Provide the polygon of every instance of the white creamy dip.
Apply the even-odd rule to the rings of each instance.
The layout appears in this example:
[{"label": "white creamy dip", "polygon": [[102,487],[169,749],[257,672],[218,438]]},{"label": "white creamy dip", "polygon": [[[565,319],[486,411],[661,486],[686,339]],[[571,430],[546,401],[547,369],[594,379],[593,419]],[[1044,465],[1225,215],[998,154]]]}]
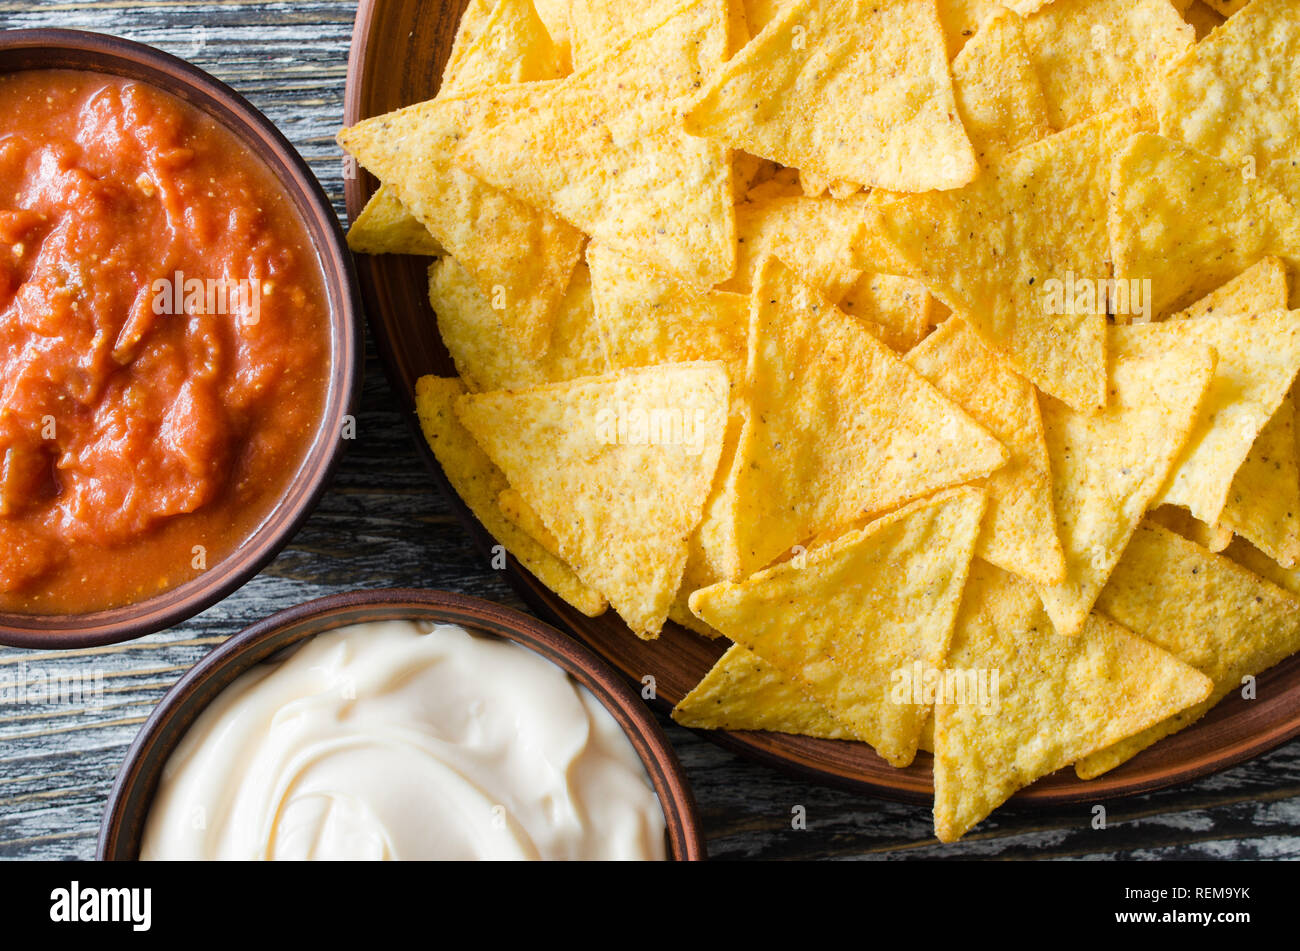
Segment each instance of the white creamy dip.
[{"label": "white creamy dip", "polygon": [[141,848],[142,859],[664,859],[665,817],[640,758],[610,713],[558,666],[516,644],[471,634],[458,626],[386,622],[352,626],[313,637],[287,659],[262,664],[235,680],[198,718],[169,759],[148,817]]}]

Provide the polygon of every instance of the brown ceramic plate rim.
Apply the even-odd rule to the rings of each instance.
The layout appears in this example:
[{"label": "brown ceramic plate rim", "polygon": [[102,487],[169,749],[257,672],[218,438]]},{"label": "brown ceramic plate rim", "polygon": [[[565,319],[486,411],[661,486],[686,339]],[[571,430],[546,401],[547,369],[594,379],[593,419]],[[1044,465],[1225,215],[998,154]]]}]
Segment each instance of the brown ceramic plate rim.
[{"label": "brown ceramic plate rim", "polygon": [[550,660],[592,692],[615,718],[640,757],[664,810],[671,858],[680,861],[699,861],[707,856],[693,794],[677,756],[649,706],[600,658],[565,634],[521,612],[477,598],[433,590],[389,589],[332,595],[289,608],[255,624],[212,651],[170,688],[146,721],[128,751],[110,792],[97,846],[97,860],[106,861],[136,860],[149,805],[168,757],[206,706],[228,685],[259,662],[320,633],[359,623],[397,619],[456,624],[512,641]]},{"label": "brown ceramic plate rim", "polygon": [[[1018,792],[1010,803],[1047,807],[1087,803],[1150,792],[1188,782],[1246,762],[1300,735],[1300,659],[1297,655],[1258,677],[1259,699],[1249,703],[1236,697],[1223,701],[1203,719],[1105,775],[1089,781],[1078,780],[1072,768],[1064,769]],[[930,755],[922,753],[910,768],[894,770],[862,744],[758,732],[694,731],[719,746],[797,777],[891,800],[929,805],[934,797]],[[360,257],[358,268],[373,333],[386,373],[408,418],[417,449],[479,550],[488,558],[497,543],[454,491],[423,437],[416,418],[411,378],[422,372],[455,372],[435,331],[427,349],[441,353],[412,353],[427,342],[397,341],[393,330],[402,315],[392,307],[397,297],[405,304],[419,297],[428,311],[426,288],[402,299],[392,281],[415,281],[419,271],[406,259]],[[592,632],[599,623],[580,614],[510,558],[507,574],[510,582],[533,611],[582,640],[634,683],[647,674],[661,673],[639,656],[640,645],[629,646]],[[380,30],[392,28],[383,21],[410,4],[389,0],[359,0],[348,70],[345,121],[349,125],[368,117],[366,103],[375,93],[369,83],[390,81],[396,73],[391,61],[370,54]],[[722,646],[699,643],[702,639],[669,622],[660,643],[665,651],[690,652],[690,664],[721,655]],[[354,220],[378,184],[364,171],[346,182],[347,211]],[[665,689],[665,677],[660,677],[656,703],[662,711],[671,708],[684,690]],[[422,3],[418,14],[435,18],[460,0]],[[440,73],[427,65],[420,81],[431,96]],[[1240,716],[1259,724],[1248,733],[1233,723]],[[694,675],[701,678],[708,666],[702,665]]]},{"label": "brown ceramic plate rim", "polygon": [[248,582],[283,549],[310,515],[330,481],[344,451],[343,421],[356,413],[361,385],[363,345],[360,296],[353,262],[331,204],[310,168],[280,131],[241,95],[194,65],[149,46],[101,34],[73,30],[39,29],[0,32],[0,73],[46,69],[72,69],[126,77],[149,83],[201,109],[233,133],[265,164],[298,212],[315,251],[329,302],[331,369],[320,425],[292,483],[272,511],[240,546],[196,579],[146,600],[107,611],[77,615],[24,615],[0,613],[0,644],[20,648],[63,649],[96,647],[141,637],[173,626],[215,605]]}]

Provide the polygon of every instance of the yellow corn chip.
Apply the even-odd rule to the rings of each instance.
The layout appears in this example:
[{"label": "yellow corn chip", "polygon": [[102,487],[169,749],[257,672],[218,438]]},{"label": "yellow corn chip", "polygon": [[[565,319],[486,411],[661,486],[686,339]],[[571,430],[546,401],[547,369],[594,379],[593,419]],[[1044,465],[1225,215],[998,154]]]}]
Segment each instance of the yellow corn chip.
[{"label": "yellow corn chip", "polygon": [[995,158],[1047,137],[1053,132],[1042,87],[1025,47],[1022,20],[1007,10],[986,16],[974,37],[952,63],[953,82],[959,113],[982,166]]},{"label": "yellow corn chip", "polygon": [[1057,0],[1024,20],[1026,46],[1043,86],[1052,127],[1061,130],[1106,111],[1130,106],[1147,111],[1152,108],[1154,78],[1195,43],[1194,31],[1167,0]]},{"label": "yellow corn chip", "polygon": [[1270,255],[1282,258],[1291,269],[1300,264],[1300,219],[1282,194],[1263,182],[1245,177],[1240,169],[1159,136],[1145,133],[1132,137],[1115,156],[1109,226],[1116,277],[1122,281],[1151,280],[1151,314],[1157,319],[1192,303]]},{"label": "yellow corn chip", "polygon": [[683,0],[648,0],[638,3],[630,3],[625,0],[570,0],[572,55],[575,67],[580,70],[610,54],[626,41],[661,25],[681,7]]},{"label": "yellow corn chip", "polygon": [[840,303],[841,309],[866,323],[879,338],[897,352],[905,353],[920,343],[928,334],[932,325],[934,299],[923,284],[913,279],[883,274],[868,273],[862,275]]},{"label": "yellow corn chip", "polygon": [[347,239],[350,250],[362,254],[397,254],[421,256],[436,256],[442,254],[442,248],[424,226],[406,211],[390,186],[381,186],[372,196],[349,230]]},{"label": "yellow corn chip", "polygon": [[824,178],[905,191],[954,188],[970,182],[978,172],[973,150],[958,119],[947,64],[946,43],[933,0],[899,0],[886,4],[857,0],[792,0],[762,34],[730,60],[686,115],[688,131]]},{"label": "yellow corn chip", "polygon": [[1219,527],[1247,539],[1284,568],[1295,568],[1300,561],[1300,468],[1297,464],[1295,406],[1289,395],[1265,427],[1235,477],[1224,509],[1219,521]]},{"label": "yellow corn chip", "polygon": [[529,535],[518,528],[498,507],[498,497],[508,486],[506,478],[486,456],[456,419],[452,406],[464,391],[458,380],[426,377],[417,381],[416,400],[422,429],[449,482],[486,530],[518,560],[520,564],[576,609],[590,617],[600,616],[606,608],[606,602],[598,593],[581,582],[569,568]]},{"label": "yellow corn chip", "polygon": [[773,20],[777,17],[782,7],[788,4],[791,0],[743,0],[743,7],[748,28],[751,36],[756,36]]},{"label": "yellow corn chip", "polygon": [[987,475],[1009,461],[1003,446],[874,337],[861,323],[835,309],[773,258],[762,269],[752,299],[747,395],[751,406],[733,471],[736,527],[743,576],[765,566],[790,549],[822,532],[886,510],[937,490]]},{"label": "yellow corn chip", "polygon": [[1224,553],[1224,555],[1256,575],[1269,581],[1285,590],[1294,596],[1300,597],[1300,569],[1285,569],[1244,539],[1239,538],[1234,540]]},{"label": "yellow corn chip", "polygon": [[1276,311],[1268,314],[1206,317],[1191,320],[1115,327],[1110,338],[1115,356],[1153,356],[1179,346],[1211,347],[1219,355],[1213,383],[1200,410],[1200,415],[1170,477],[1154,504],[1181,505],[1206,524],[1215,524],[1223,511],[1235,474],[1240,469],[1262,429],[1275,414],[1300,369],[1300,312]]},{"label": "yellow corn chip", "polygon": [[533,0],[536,11],[546,27],[554,42],[567,59],[570,55],[571,49],[571,32],[569,18],[569,0]]},{"label": "yellow corn chip", "polygon": [[1020,373],[1043,390],[1081,410],[1099,408],[1106,403],[1105,293],[1110,273],[1110,247],[1105,225],[1110,181],[1104,162],[1117,139],[1137,125],[1137,116],[1127,112],[1097,118],[993,161],[977,181],[958,192],[876,198],[871,231],[890,246],[870,249],[873,255],[895,253],[906,263],[907,271],[891,271],[919,278],[978,333],[985,344],[1009,359]]},{"label": "yellow corn chip", "polygon": [[438,97],[445,98],[487,86],[559,79],[567,74],[566,56],[555,44],[537,13],[532,0],[494,0],[495,6],[481,30],[446,73]]},{"label": "yellow corn chip", "polygon": [[1289,280],[1285,263],[1277,257],[1267,257],[1225,285],[1202,299],[1188,309],[1171,316],[1170,321],[1224,315],[1257,314],[1286,308],[1289,295]]},{"label": "yellow corn chip", "polygon": [[1294,144],[1300,137],[1300,77],[1293,66],[1300,54],[1300,7],[1291,0],[1257,0],[1170,66],[1157,90],[1161,134],[1238,167],[1241,173],[1273,185],[1293,202],[1300,201],[1300,169],[1295,161]]},{"label": "yellow corn chip", "polygon": [[1070,636],[1082,630],[1097,598],[1143,516],[1166,481],[1192,431],[1215,370],[1214,350],[1204,347],[1160,350],[1139,355],[1120,353],[1112,367],[1109,404],[1097,414],[1081,414],[1048,396],[1041,405],[1052,472],[1057,514],[1066,562],[1067,579],[1059,585],[1035,586],[1059,634]]},{"label": "yellow corn chip", "polygon": [[604,373],[609,369],[593,308],[590,276],[585,266],[579,265],[557,312],[550,345],[543,357],[531,358],[502,321],[502,316],[456,260],[447,256],[430,268],[430,298],[441,336],[467,388],[472,392],[524,388]]},{"label": "yellow corn chip", "polygon": [[487,120],[471,128],[458,153],[458,162],[471,173],[561,217],[624,254],[647,262],[704,288],[730,278],[736,265],[731,155],[727,149],[686,134],[680,127],[679,111],[685,99],[713,74],[726,53],[727,13],[724,0],[694,0],[653,32],[635,37],[610,56],[550,87],[534,84],[521,94],[494,89],[480,95],[494,104],[483,109]]},{"label": "yellow corn chip", "polygon": [[1211,680],[1152,644],[1099,616],[1089,616],[1077,638],[1057,634],[1030,585],[979,560],[975,561],[949,652],[948,667],[955,671],[997,673],[996,703],[989,710],[977,703],[938,702],[935,709],[935,827],[940,841],[954,842],[1022,787],[1206,699],[1212,688]]},{"label": "yellow corn chip", "polygon": [[[401,202],[470,273],[486,296],[503,301],[501,317],[526,353],[535,356],[546,352],[557,310],[580,258],[584,236],[565,223],[483,183],[453,166],[452,155],[466,129],[476,124],[479,97],[434,100],[365,121],[340,133],[339,141],[359,162],[392,188]],[[503,87],[494,94],[509,100],[528,95],[525,87]]]},{"label": "yellow corn chip", "polygon": [[721,285],[721,289],[744,294],[751,293],[761,263],[769,256],[778,257],[795,271],[803,281],[815,287],[834,304],[841,301],[861,276],[857,250],[866,221],[867,196],[858,196],[842,202],[827,198],[780,195],[774,197],[759,197],[737,207],[738,259],[735,277]]},{"label": "yellow corn chip", "polygon": [[947,49],[949,60],[954,59],[980,27],[984,19],[1002,9],[998,0],[938,0],[937,7],[939,16],[947,41]]},{"label": "yellow corn chip", "polygon": [[1184,19],[1194,28],[1198,42],[1202,40],[1214,30],[1225,22],[1225,17],[1210,6],[1203,0],[1192,0],[1182,12]]},{"label": "yellow corn chip", "polygon": [[931,708],[930,715],[926,718],[918,744],[918,751],[928,753],[933,755],[935,751],[934,733],[935,725],[933,711]]},{"label": "yellow corn chip", "polygon": [[853,740],[855,735],[837,720],[820,704],[808,697],[806,691],[798,682],[785,677],[746,648],[738,644],[731,647],[700,682],[673,710],[672,717],[681,725],[693,729],[757,730],[832,739]]},{"label": "yellow corn chip", "polygon": [[1256,675],[1300,650],[1300,600],[1221,556],[1215,555],[1158,526],[1146,525],[1139,529],[1097,605],[1102,612],[1206,675],[1214,682],[1214,693],[1205,701],[1077,763],[1076,773],[1087,780],[1116,767],[1158,740],[1193,723],[1240,685],[1243,677]]},{"label": "yellow corn chip", "polygon": [[603,594],[639,637],[657,637],[680,584],[687,554],[687,540],[698,524],[717,469],[727,420],[728,384],[723,366],[717,363],[687,363],[635,370],[515,392],[501,392],[464,396],[457,404],[458,417],[554,536],[563,558],[582,579]]},{"label": "yellow corn chip", "polygon": [[1217,12],[1225,17],[1231,16],[1244,7],[1251,1],[1249,0],[1203,0]]},{"label": "yellow corn chip", "polygon": [[906,357],[906,362],[1004,444],[1010,452],[1010,463],[982,481],[989,494],[988,510],[976,551],[977,556],[1036,583],[1050,585],[1065,581],[1066,567],[1057,529],[1050,467],[1037,395],[1032,385],[1014,373],[1003,359],[987,350],[960,320],[954,317]]},{"label": "yellow corn chip", "polygon": [[454,78],[467,52],[475,43],[486,27],[496,4],[496,0],[469,0],[457,26],[457,30],[449,56],[444,68],[441,86],[445,87],[454,82]]},{"label": "yellow corn chip", "polygon": [[1153,509],[1148,516],[1149,521],[1176,533],[1202,547],[1213,552],[1224,551],[1233,540],[1233,531],[1217,526],[1210,526],[1196,518],[1186,509],[1179,506],[1162,505]]},{"label": "yellow corn chip", "polygon": [[696,614],[803,687],[836,718],[895,767],[912,762],[929,705],[899,690],[901,672],[910,671],[914,662],[931,671],[942,667],[968,572],[985,502],[982,490],[961,488],[918,502],[793,561],[768,569],[739,584],[724,583],[694,593],[689,604]]},{"label": "yellow corn chip", "polygon": [[709,639],[721,639],[723,635],[699,619],[690,611],[687,599],[679,592],[669,609],[669,620],[691,631]]},{"label": "yellow corn chip", "polygon": [[558,541],[545,525],[542,520],[515,489],[507,488],[498,495],[498,504],[503,514],[512,522],[540,544],[557,559],[561,558]]},{"label": "yellow corn chip", "polygon": [[593,279],[596,311],[611,369],[620,370],[666,363],[715,360],[725,365],[731,387],[729,419],[719,467],[701,525],[692,536],[683,585],[690,591],[729,577],[736,569],[735,541],[724,493],[743,425],[745,404],[739,393],[746,374],[749,298],[737,294],[698,291],[644,265],[629,260],[594,242],[587,250]]}]

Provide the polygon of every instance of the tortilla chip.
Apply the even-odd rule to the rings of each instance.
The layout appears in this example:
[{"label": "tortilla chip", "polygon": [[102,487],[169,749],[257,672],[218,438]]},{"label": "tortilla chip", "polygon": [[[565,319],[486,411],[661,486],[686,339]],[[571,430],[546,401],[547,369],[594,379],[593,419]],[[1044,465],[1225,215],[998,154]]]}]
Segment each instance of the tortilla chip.
[{"label": "tortilla chip", "polygon": [[1100,288],[1110,275],[1110,246],[1105,224],[1110,181],[1105,162],[1116,140],[1139,123],[1136,114],[1126,112],[1098,118],[1028,146],[992,162],[978,181],[958,192],[876,198],[870,231],[889,246],[871,246],[868,255],[899,255],[911,276],[921,279],[932,292],[963,317],[988,346],[1009,359],[1018,371],[1041,389],[1081,410],[1100,408],[1106,403],[1105,303],[1095,300],[1078,307],[1066,279],[1080,278],[1085,286]]},{"label": "tortilla chip", "polygon": [[[503,301],[502,319],[529,356],[541,355],[548,347],[556,311],[580,257],[585,236],[565,223],[483,183],[453,166],[451,157],[466,129],[476,124],[479,97],[438,99],[365,121],[342,132],[338,141],[365,167],[393,188],[400,201],[471,274],[485,296]],[[502,88],[495,94],[507,100],[528,95],[529,85]]]},{"label": "tortilla chip", "polygon": [[506,478],[487,457],[456,419],[452,406],[465,390],[459,380],[425,377],[417,381],[416,398],[420,421],[425,437],[453,488],[483,526],[526,569],[572,606],[587,616],[596,617],[606,610],[606,602],[597,592],[581,582],[569,568],[529,535],[518,528],[498,507],[498,496],[509,486]]},{"label": "tortilla chip", "polygon": [[569,0],[533,0],[536,11],[546,27],[557,47],[568,57],[571,49],[571,33],[569,21]]},{"label": "tortilla chip", "polygon": [[1244,539],[1236,538],[1225,551],[1224,555],[1256,575],[1282,588],[1294,596],[1300,597],[1300,568],[1287,569],[1283,568]]},{"label": "tortilla chip", "polygon": [[443,253],[440,245],[422,224],[407,212],[390,186],[381,186],[371,197],[348,231],[347,239],[350,250],[360,254],[397,254],[419,256],[437,256]]},{"label": "tortilla chip", "polygon": [[1057,0],[1024,20],[1026,46],[1043,85],[1050,123],[1059,131],[1106,111],[1127,107],[1153,111],[1154,78],[1195,43],[1194,31],[1167,0]]},{"label": "tortilla chip", "polygon": [[1217,290],[1203,298],[1191,307],[1172,316],[1169,320],[1182,320],[1208,316],[1254,314],[1286,308],[1289,295],[1289,278],[1285,262],[1275,257],[1267,257]]},{"label": "tortilla chip", "polygon": [[1155,499],[1155,504],[1181,505],[1206,524],[1215,524],[1223,511],[1235,474],[1240,469],[1262,429],[1275,414],[1300,369],[1300,312],[1276,311],[1268,314],[1206,317],[1185,321],[1130,325],[1112,329],[1111,345],[1116,356],[1153,356],[1178,346],[1210,347],[1219,355],[1216,372],[1198,419],[1168,481]]},{"label": "tortilla chip", "polygon": [[454,67],[446,70],[439,96],[444,98],[492,85],[562,79],[568,72],[567,57],[554,43],[531,0],[494,0],[495,7],[479,32],[459,56]]},{"label": "tortilla chip", "polygon": [[1114,160],[1110,229],[1116,278],[1131,281],[1151,280],[1151,315],[1158,319],[1192,303],[1270,255],[1282,258],[1292,270],[1300,264],[1300,218],[1281,193],[1259,180],[1247,179],[1242,170],[1159,136],[1145,133],[1136,135],[1121,147]]},{"label": "tortilla chip", "polygon": [[686,363],[627,371],[515,392],[499,392],[465,396],[456,404],[459,418],[557,540],[563,558],[582,579],[604,595],[639,637],[657,637],[679,586],[687,555],[687,540],[696,527],[715,476],[726,427],[728,387],[725,370],[720,363]]},{"label": "tortilla chip", "polygon": [[1001,5],[1023,16],[1029,16],[1053,0],[999,0]]},{"label": "tortilla chip", "polygon": [[688,592],[731,576],[736,569],[735,537],[723,496],[744,422],[745,403],[740,394],[746,373],[749,314],[749,297],[722,292],[703,292],[674,281],[671,277],[621,256],[602,245],[592,243],[587,252],[593,278],[597,316],[610,366],[614,370],[700,360],[717,360],[725,366],[731,387],[727,432],[714,484],[700,527],[692,534],[684,582]]},{"label": "tortilla chip", "polygon": [[840,303],[840,307],[846,313],[866,322],[879,339],[899,353],[906,353],[920,343],[928,334],[931,328],[935,301],[923,283],[913,279],[883,274],[868,273],[862,275]]},{"label": "tortilla chip", "polygon": [[1203,0],[1192,0],[1182,12],[1184,18],[1194,29],[1198,43],[1209,35],[1212,31],[1225,22],[1225,17],[1210,6]]},{"label": "tortilla chip", "polygon": [[473,280],[454,258],[445,257],[430,268],[430,298],[441,336],[469,392],[525,388],[604,373],[609,369],[593,307],[590,275],[584,265],[578,267],[557,312],[551,343],[544,356],[533,358],[528,355]]},{"label": "tortilla chip", "polygon": [[854,733],[838,721],[819,703],[809,698],[804,687],[796,681],[785,677],[744,646],[737,644],[731,647],[700,682],[672,711],[673,719],[682,726],[695,729],[756,730],[831,739],[854,740]]},{"label": "tortilla chip", "polygon": [[1022,20],[1010,12],[1002,11],[985,17],[977,33],[952,63],[953,82],[959,113],[982,167],[997,157],[1048,137],[1052,132],[1043,88],[1025,47]]},{"label": "tortilla chip", "polygon": [[826,530],[877,514],[942,488],[986,476],[1009,461],[1008,451],[955,404],[942,395],[854,319],[837,310],[773,258],[762,267],[752,300],[748,389],[749,412],[733,472],[736,525],[742,576],[764,567],[796,545]]},{"label": "tortilla chip", "polygon": [[498,504],[503,514],[518,527],[526,532],[556,558],[561,558],[558,541],[545,525],[543,521],[514,488],[507,488],[498,495]]},{"label": "tortilla chip", "polygon": [[769,256],[780,258],[798,274],[800,279],[816,288],[834,304],[842,300],[861,277],[857,250],[866,221],[867,196],[858,196],[843,202],[827,198],[781,195],[774,197],[759,197],[737,207],[738,258],[735,276],[721,285],[720,289],[748,295],[752,291],[760,265]]},{"label": "tortilla chip", "polygon": [[1205,0],[1203,1],[1224,17],[1230,17],[1248,4],[1251,0]]},{"label": "tortilla chip", "polygon": [[893,766],[902,767],[912,762],[929,706],[897,693],[898,671],[910,671],[914,662],[931,671],[942,667],[984,510],[984,492],[961,487],[918,502],[807,554],[804,560],[777,565],[739,584],[724,583],[694,593],[689,604],[695,613],[727,636],[744,645],[787,678],[792,679]]},{"label": "tortilla chip", "polygon": [[683,596],[680,590],[669,609],[669,620],[686,629],[709,639],[722,639],[723,635],[695,616],[689,609],[688,598]]},{"label": "tortilla chip", "polygon": [[1189,726],[1241,685],[1242,677],[1257,675],[1300,650],[1300,600],[1222,556],[1215,555],[1158,526],[1144,525],[1138,532],[1098,603],[1099,610],[1206,675],[1215,683],[1209,699],[1077,763],[1076,773],[1087,780],[1114,768],[1162,738]]},{"label": "tortilla chip", "polygon": [[766,30],[729,61],[686,114],[686,128],[690,132],[826,179],[906,191],[954,188],[970,182],[978,172],[974,153],[957,116],[947,62],[946,43],[933,0],[896,0],[888,4],[872,4],[862,0],[792,0]]},{"label": "tortilla chip", "polygon": [[947,660],[950,670],[998,673],[995,709],[985,711],[978,703],[939,702],[935,709],[935,833],[944,842],[955,841],[1023,787],[1205,699],[1212,689],[1211,680],[1162,650],[1101,616],[1088,616],[1077,638],[1058,635],[1030,585],[977,559],[973,568]]},{"label": "tortilla chip", "polygon": [[444,67],[441,86],[445,87],[454,82],[454,78],[467,52],[475,43],[482,33],[491,17],[497,0],[469,0],[458,24],[451,51]]},{"label": "tortilla chip", "polygon": [[939,18],[944,30],[947,43],[948,58],[952,60],[960,53],[971,37],[975,35],[984,19],[1002,9],[998,0],[938,0],[937,6]]},{"label": "tortilla chip", "polygon": [[1293,66],[1300,56],[1300,8],[1291,0],[1258,0],[1172,64],[1157,87],[1161,134],[1216,157],[1277,188],[1293,202],[1300,201],[1300,169],[1295,161],[1294,144],[1300,137],[1300,77]]},{"label": "tortilla chip", "polygon": [[934,722],[933,709],[931,709],[930,714],[926,719],[918,744],[918,752],[925,752],[933,755],[935,751],[934,732],[935,726]]},{"label": "tortilla chip", "polygon": [[1041,405],[1052,472],[1057,514],[1068,578],[1059,585],[1036,587],[1058,633],[1068,636],[1081,632],[1096,600],[1142,518],[1165,483],[1190,436],[1215,371],[1215,352],[1207,347],[1188,347],[1135,354],[1120,351],[1111,370],[1111,400],[1104,411],[1084,415],[1047,396]]},{"label": "tortilla chip", "polygon": [[979,557],[1038,584],[1059,584],[1065,580],[1066,568],[1057,528],[1053,497],[1051,471],[1037,395],[1033,386],[1013,372],[1005,361],[984,347],[964,323],[954,317],[906,357],[906,362],[998,439],[1010,452],[1010,463],[980,482],[988,489],[989,505],[976,552]]},{"label": "tortilla chip", "polygon": [[1227,503],[1217,525],[1223,529],[1245,538],[1285,568],[1295,568],[1300,561],[1300,466],[1297,462],[1295,402],[1288,396],[1265,427],[1233,480]]},{"label": "tortilla chip", "polygon": [[1196,518],[1186,509],[1179,506],[1162,505],[1153,509],[1148,515],[1148,521],[1161,526],[1176,533],[1202,547],[1213,552],[1224,551],[1233,540],[1233,531],[1219,526],[1210,526]]},{"label": "tortilla chip", "polygon": [[625,42],[664,23],[682,6],[682,0],[648,0],[635,4],[622,0],[570,0],[572,56],[575,67],[581,70],[610,54]]},{"label": "tortilla chip", "polygon": [[472,127],[461,145],[457,161],[471,173],[561,217],[627,255],[645,261],[700,287],[710,287],[730,277],[735,269],[735,242],[731,152],[684,133],[678,115],[685,99],[712,75],[725,56],[727,17],[724,0],[695,0],[651,33],[638,36],[609,57],[552,86],[533,85],[517,92],[487,91],[486,121]]},{"label": "tortilla chip", "polygon": [[791,0],[743,0],[743,7],[748,28],[751,36],[756,36],[773,20],[777,17],[782,7],[788,4]]}]

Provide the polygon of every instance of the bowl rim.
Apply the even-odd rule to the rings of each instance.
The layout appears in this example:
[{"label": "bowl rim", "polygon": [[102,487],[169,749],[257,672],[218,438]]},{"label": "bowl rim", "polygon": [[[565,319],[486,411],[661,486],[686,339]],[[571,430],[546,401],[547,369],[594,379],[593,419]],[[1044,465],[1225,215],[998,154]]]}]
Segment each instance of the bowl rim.
[{"label": "bowl rim", "polygon": [[[167,52],[134,41],[90,31],[46,28],[0,31],[0,74],[41,70],[74,70],[133,78],[152,85],[204,112],[241,140],[255,158],[263,164],[298,215],[315,254],[326,296],[330,361],[324,403],[317,428],[299,464],[297,474],[259,524],[232,550],[194,579],[141,600],[106,610],[76,614],[43,615],[0,612],[0,645],[26,649],[85,649],[128,641],[172,627],[221,602],[254,578],[299,532],[331,482],[349,442],[341,437],[343,421],[357,416],[364,371],[363,308],[357,273],[334,208],[311,168],[277,126],[238,92],[197,66]],[[8,61],[25,52],[33,62],[18,64]]]},{"label": "bowl rim", "polygon": [[338,593],[295,605],[252,624],[205,655],[165,692],[135,736],[115,777],[104,810],[96,847],[97,861],[138,861],[139,837],[163,767],[198,716],[238,676],[277,653],[322,633],[371,620],[400,620],[410,612],[409,619],[454,624],[509,640],[551,661],[592,692],[615,719],[638,754],[664,811],[670,861],[699,861],[708,858],[694,793],[682,766],[650,703],[643,701],[622,676],[586,646],[543,621],[509,607],[472,596],[430,589],[388,588]]}]

